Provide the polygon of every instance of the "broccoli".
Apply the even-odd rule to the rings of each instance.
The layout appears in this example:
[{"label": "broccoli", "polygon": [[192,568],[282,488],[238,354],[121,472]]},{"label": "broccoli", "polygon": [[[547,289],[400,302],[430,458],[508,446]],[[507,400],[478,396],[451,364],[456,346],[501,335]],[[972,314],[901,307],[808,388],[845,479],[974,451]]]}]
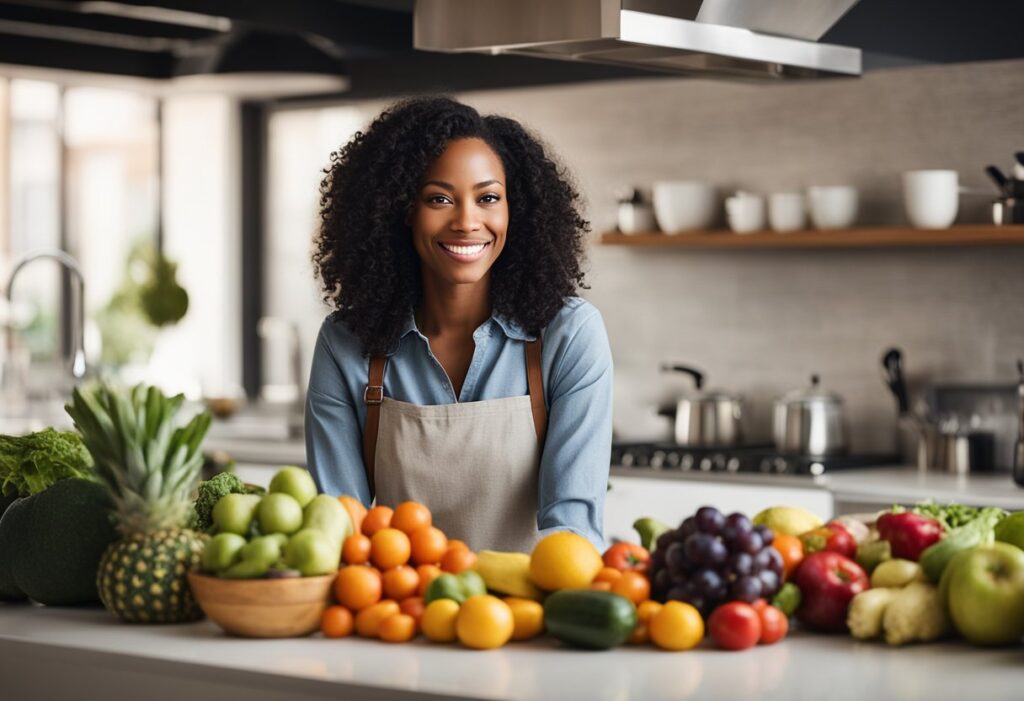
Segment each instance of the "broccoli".
[{"label": "broccoli", "polygon": [[229,472],[222,472],[217,474],[209,480],[200,483],[198,489],[198,495],[195,502],[192,529],[209,533],[213,532],[212,514],[214,507],[220,498],[230,493],[243,494],[248,493],[246,486],[238,476]]}]

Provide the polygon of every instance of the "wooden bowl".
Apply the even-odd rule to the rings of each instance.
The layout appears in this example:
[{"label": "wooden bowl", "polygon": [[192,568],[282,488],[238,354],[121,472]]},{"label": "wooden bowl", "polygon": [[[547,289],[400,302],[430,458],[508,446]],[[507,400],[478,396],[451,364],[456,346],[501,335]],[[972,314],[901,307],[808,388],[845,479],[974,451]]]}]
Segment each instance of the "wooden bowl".
[{"label": "wooden bowl", "polygon": [[190,572],[188,576],[190,587],[201,608],[210,619],[228,633],[245,637],[268,638],[297,637],[305,636],[319,629],[322,615],[330,602],[331,590],[335,575],[273,579],[231,580]]}]

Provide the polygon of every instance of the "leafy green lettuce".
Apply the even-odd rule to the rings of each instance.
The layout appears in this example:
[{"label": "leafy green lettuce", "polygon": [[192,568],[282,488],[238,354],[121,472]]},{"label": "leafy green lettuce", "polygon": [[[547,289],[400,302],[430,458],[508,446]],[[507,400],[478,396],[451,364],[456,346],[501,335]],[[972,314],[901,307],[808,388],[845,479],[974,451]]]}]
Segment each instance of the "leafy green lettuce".
[{"label": "leafy green lettuce", "polygon": [[93,478],[91,457],[77,433],[57,431],[51,427],[38,432],[21,436],[0,435],[0,496],[28,496],[41,492],[60,480],[75,477],[89,479]]}]

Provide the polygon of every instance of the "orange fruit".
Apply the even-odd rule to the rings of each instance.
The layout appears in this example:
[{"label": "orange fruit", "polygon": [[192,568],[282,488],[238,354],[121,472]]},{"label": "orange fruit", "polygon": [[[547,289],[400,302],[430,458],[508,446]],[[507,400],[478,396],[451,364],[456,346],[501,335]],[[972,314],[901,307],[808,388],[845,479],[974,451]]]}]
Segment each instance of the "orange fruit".
[{"label": "orange fruit", "polygon": [[464,541],[456,539],[450,539],[448,542],[448,549],[452,549],[459,548],[466,550],[470,549],[468,545]]},{"label": "orange fruit", "polygon": [[508,604],[496,597],[489,595],[476,595],[468,598],[462,605],[456,619],[456,634],[463,645],[476,649],[492,649],[501,647],[511,639],[515,626],[513,613]]},{"label": "orange fruit", "polygon": [[364,637],[377,637],[381,623],[389,617],[400,613],[398,604],[391,600],[384,600],[365,608],[357,613],[355,619],[355,629],[358,635]]},{"label": "orange fruit", "polygon": [[525,640],[533,638],[543,632],[544,624],[543,606],[536,601],[515,597],[508,597],[503,599],[513,613],[514,627],[512,640]]},{"label": "orange fruit", "polygon": [[426,589],[432,580],[441,574],[442,570],[437,565],[429,564],[424,565],[419,565],[416,569],[419,579],[419,583],[417,593],[420,597],[425,596]]},{"label": "orange fruit", "polygon": [[771,547],[775,548],[782,556],[783,564],[783,578],[787,579],[792,572],[802,560],[804,556],[803,544],[797,536],[776,532]]},{"label": "orange fruit", "polygon": [[611,583],[607,581],[595,581],[590,584],[588,588],[594,590],[611,592]]},{"label": "orange fruit", "polygon": [[380,600],[383,588],[381,575],[376,569],[363,565],[346,566],[340,570],[334,581],[334,594],[339,603],[353,611],[358,611],[376,603]]},{"label": "orange fruit", "polygon": [[448,539],[441,530],[433,526],[427,526],[416,529],[410,535],[412,560],[418,564],[437,564],[448,549]]},{"label": "orange fruit", "polygon": [[650,586],[649,581],[646,576],[642,573],[634,571],[627,571],[619,578],[611,583],[611,592],[627,598],[636,605],[650,598]]},{"label": "orange fruit", "polygon": [[649,626],[650,619],[661,609],[662,604],[658,602],[650,600],[644,600],[637,607],[637,623],[634,629],[627,641],[632,644],[644,644],[650,641]]},{"label": "orange fruit", "polygon": [[399,603],[399,608],[402,613],[410,616],[415,620],[418,627],[422,618],[425,607],[423,596],[413,596],[405,599]]},{"label": "orange fruit", "polygon": [[408,536],[400,530],[388,527],[377,531],[371,538],[371,552],[370,557],[373,564],[382,570],[390,569],[408,563],[411,551],[411,544]]},{"label": "orange fruit", "polygon": [[449,547],[441,559],[440,564],[441,569],[446,572],[457,574],[471,568],[475,565],[477,558],[476,554],[469,550],[458,547],[454,548]]},{"label": "orange fruit", "polygon": [[383,583],[384,595],[389,599],[401,601],[416,594],[419,583],[419,576],[415,569],[407,565],[400,565],[383,572]]},{"label": "orange fruit", "polygon": [[347,511],[352,522],[353,529],[353,533],[360,533],[362,522],[367,513],[366,507],[357,498],[347,495],[341,495],[338,498]]},{"label": "orange fruit", "polygon": [[612,583],[621,577],[623,573],[622,571],[611,567],[602,567],[594,578],[593,582],[603,582]]},{"label": "orange fruit", "polygon": [[703,620],[698,610],[688,603],[677,601],[669,601],[650,617],[648,624],[650,638],[659,648],[676,651],[691,649],[699,644],[703,638],[705,629]]},{"label": "orange fruit", "polygon": [[369,538],[361,533],[355,533],[346,538],[343,545],[342,556],[343,562],[348,565],[358,565],[365,564],[369,561],[371,545]]},{"label": "orange fruit", "polygon": [[353,630],[354,621],[352,613],[346,608],[342,606],[329,606],[322,615],[321,622],[321,630],[324,636],[330,638],[338,638],[348,636]]},{"label": "orange fruit", "polygon": [[586,588],[593,580],[604,565],[601,554],[593,544],[581,535],[567,531],[559,531],[547,535],[538,542],[531,553],[529,570],[532,581],[541,589],[552,591],[563,589]]},{"label": "orange fruit", "polygon": [[456,623],[460,610],[460,605],[452,599],[438,599],[426,606],[420,623],[422,632],[430,641],[444,643],[456,640]]},{"label": "orange fruit", "polygon": [[406,501],[396,506],[389,526],[402,531],[408,535],[421,528],[431,527],[432,523],[432,517],[428,508],[422,504],[412,501]]},{"label": "orange fruit", "polygon": [[365,536],[372,537],[377,531],[390,526],[393,511],[390,507],[384,506],[375,506],[369,509],[362,521],[361,531]]},{"label": "orange fruit", "polygon": [[378,637],[385,642],[397,643],[406,642],[412,639],[416,633],[416,622],[412,616],[401,613],[397,613],[386,618],[379,624],[378,633]]}]

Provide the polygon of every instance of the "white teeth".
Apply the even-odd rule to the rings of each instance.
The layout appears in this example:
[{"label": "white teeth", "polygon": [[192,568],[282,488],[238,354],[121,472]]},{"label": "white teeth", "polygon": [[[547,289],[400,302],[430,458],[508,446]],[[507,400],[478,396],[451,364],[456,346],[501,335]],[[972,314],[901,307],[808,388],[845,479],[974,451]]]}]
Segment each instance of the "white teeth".
[{"label": "white teeth", "polygon": [[482,251],[487,244],[480,244],[469,246],[463,246],[444,244],[442,242],[441,246],[447,250],[459,255],[474,255]]}]

